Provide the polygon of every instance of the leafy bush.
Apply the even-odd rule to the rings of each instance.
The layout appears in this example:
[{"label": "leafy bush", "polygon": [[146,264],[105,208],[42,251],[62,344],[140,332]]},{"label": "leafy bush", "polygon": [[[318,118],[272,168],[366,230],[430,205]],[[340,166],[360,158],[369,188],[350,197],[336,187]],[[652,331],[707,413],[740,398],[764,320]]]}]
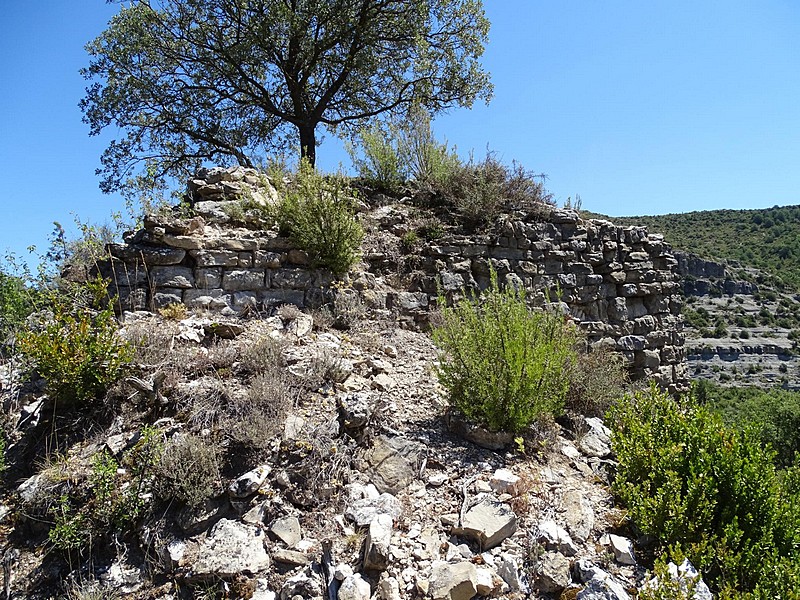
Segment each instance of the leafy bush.
[{"label": "leafy bush", "polygon": [[111,384],[117,380],[132,355],[131,346],[117,338],[117,324],[110,304],[100,308],[106,296],[105,282],[99,278],[75,289],[75,294],[55,293],[51,295],[52,318],[39,329],[22,333],[19,337],[19,350],[32,360],[38,372],[45,379],[49,393],[59,402],[65,405],[82,404],[103,394]]},{"label": "leafy bush", "polygon": [[497,160],[490,152],[481,162],[471,161],[455,170],[447,182],[447,187],[443,191],[443,195],[461,214],[470,228],[489,222],[498,216],[503,209],[523,209],[530,210],[540,207],[553,205],[552,198],[545,190],[543,182],[544,177],[525,170],[521,165],[514,162],[510,168]]},{"label": "leafy bush", "polygon": [[309,254],[313,264],[328,268],[337,276],[344,275],[357,262],[364,233],[354,213],[353,191],[342,176],[326,177],[314,170],[306,161],[302,161],[293,182],[287,188],[276,214],[279,228],[291,237],[295,243]]},{"label": "leafy bush", "polygon": [[572,362],[569,372],[569,386],[565,401],[565,407],[578,415],[602,417],[614,401],[623,396],[625,385],[628,379],[622,358],[618,353],[599,351],[595,351],[587,353],[580,353],[577,360]]},{"label": "leafy bush", "polygon": [[54,548],[65,551],[82,551],[89,548],[97,541],[107,541],[113,533],[128,533],[145,510],[153,467],[161,450],[159,429],[145,427],[141,432],[139,440],[123,458],[122,463],[127,469],[120,471],[120,463],[106,451],[100,452],[92,457],[91,469],[61,477],[62,481],[53,483],[53,490],[59,490],[60,495],[51,501],[48,511],[54,522],[48,533],[48,539]]},{"label": "leafy bush", "polygon": [[363,153],[363,157],[359,156],[355,145],[349,144],[347,149],[360,177],[381,189],[391,192],[396,191],[407,178],[398,131],[398,126],[394,123],[388,123],[385,129],[376,125],[360,130],[357,135],[358,146]]},{"label": "leafy bush", "polygon": [[447,188],[452,177],[462,164],[454,148],[450,148],[447,142],[438,142],[434,137],[431,129],[430,116],[422,110],[415,110],[410,113],[404,127],[401,129],[399,147],[402,159],[406,162],[411,176],[420,190],[441,193]]},{"label": "leafy bush", "polygon": [[693,394],[699,403],[720,414],[727,425],[741,429],[751,428],[755,431],[763,445],[768,445],[775,451],[778,465],[786,467],[794,464],[800,448],[800,392],[785,390],[778,388],[767,390],[755,387],[721,387],[707,381],[698,381],[693,386]]},{"label": "leafy bush", "polygon": [[35,290],[27,287],[23,279],[0,271],[0,357],[6,353],[5,347],[11,340],[14,334],[24,328],[25,319],[33,312],[38,294]]},{"label": "leafy bush", "polygon": [[618,497],[627,507],[631,518],[642,533],[657,539],[668,555],[682,551],[703,574],[707,582],[729,598],[734,592],[752,592],[754,597],[765,597],[759,591],[771,586],[782,590],[797,589],[799,569],[787,567],[800,560],[800,487],[796,470],[779,477],[774,464],[771,450],[763,448],[751,430],[739,431],[725,426],[720,417],[706,408],[697,406],[689,397],[677,401],[653,387],[647,391],[638,392],[629,401],[615,404],[609,414],[613,444],[619,463],[614,489]]},{"label": "leafy bush", "polygon": [[481,302],[476,298],[462,300],[452,307],[442,309],[442,325],[434,330],[433,338],[441,351],[437,372],[440,382],[449,392],[451,403],[469,418],[493,430],[520,431],[542,416],[557,414],[562,410],[569,383],[568,368],[575,360],[576,331],[564,323],[563,316],[528,309],[524,291],[507,287],[501,290],[493,272],[490,286]]}]

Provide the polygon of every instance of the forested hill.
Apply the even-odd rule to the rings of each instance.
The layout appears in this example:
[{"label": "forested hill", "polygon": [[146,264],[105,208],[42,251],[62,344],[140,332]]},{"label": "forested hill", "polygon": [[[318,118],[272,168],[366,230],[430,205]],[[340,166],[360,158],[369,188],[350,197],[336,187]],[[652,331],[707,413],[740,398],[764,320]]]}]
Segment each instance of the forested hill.
[{"label": "forested hill", "polygon": [[676,249],[694,253],[704,258],[717,260],[738,261],[742,267],[754,267],[764,271],[795,290],[800,290],[800,205],[751,210],[725,210],[703,211],[655,216],[616,217],[612,219],[615,223],[633,225],[646,225],[651,232],[662,233],[667,241]]}]

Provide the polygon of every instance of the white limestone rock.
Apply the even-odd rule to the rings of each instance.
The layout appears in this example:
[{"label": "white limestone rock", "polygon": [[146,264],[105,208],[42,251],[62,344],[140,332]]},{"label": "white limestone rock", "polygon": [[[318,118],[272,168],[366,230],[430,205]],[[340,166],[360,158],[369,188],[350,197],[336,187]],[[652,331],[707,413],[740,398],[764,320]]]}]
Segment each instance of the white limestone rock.
[{"label": "white limestone rock", "polygon": [[392,533],[392,517],[387,514],[383,513],[378,515],[371,521],[365,542],[364,557],[363,566],[365,571],[382,571],[387,568],[390,558],[390,548]]},{"label": "white limestone rock", "polygon": [[452,530],[453,534],[470,538],[478,542],[483,550],[495,547],[515,532],[517,527],[516,516],[509,505],[501,502],[490,495],[486,495],[476,504],[467,511],[460,526],[456,525]]},{"label": "white limestone rock", "polygon": [[302,538],[302,533],[300,523],[298,518],[294,516],[287,516],[275,520],[270,527],[270,532],[284,543],[287,547],[291,548],[297,545]]},{"label": "white limestone rock", "polygon": [[431,576],[428,582],[428,592],[434,600],[471,600],[477,593],[477,569],[471,562],[461,562],[453,564],[442,561],[435,561],[432,566]]},{"label": "white limestone rock", "polygon": [[264,533],[260,528],[227,519],[222,519],[216,523],[207,537],[199,547],[197,557],[192,565],[192,572],[199,577],[231,577],[244,572],[255,574],[270,567],[270,558],[264,547]]}]

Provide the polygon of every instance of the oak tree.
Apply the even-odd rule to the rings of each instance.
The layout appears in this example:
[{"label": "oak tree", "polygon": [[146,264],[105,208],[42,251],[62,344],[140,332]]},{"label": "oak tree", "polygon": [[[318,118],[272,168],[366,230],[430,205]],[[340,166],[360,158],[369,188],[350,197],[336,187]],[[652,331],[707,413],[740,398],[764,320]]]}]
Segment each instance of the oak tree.
[{"label": "oak tree", "polygon": [[432,113],[456,106],[471,106],[477,98],[488,100],[491,94],[490,79],[479,63],[489,31],[480,0],[135,0],[111,19],[108,28],[87,46],[91,64],[82,72],[90,82],[80,106],[93,136],[110,127],[121,133],[102,154],[101,187],[104,191],[124,190],[136,181],[163,182],[167,177],[184,178],[203,163],[256,165],[271,153],[297,146],[313,166],[320,126],[340,136],[385,113],[401,114],[414,104]]}]

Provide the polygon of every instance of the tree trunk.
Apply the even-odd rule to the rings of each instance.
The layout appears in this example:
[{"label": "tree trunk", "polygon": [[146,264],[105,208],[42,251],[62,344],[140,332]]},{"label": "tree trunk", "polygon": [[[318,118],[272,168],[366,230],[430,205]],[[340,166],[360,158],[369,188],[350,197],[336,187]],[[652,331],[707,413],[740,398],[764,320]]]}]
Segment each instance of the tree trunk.
[{"label": "tree trunk", "polygon": [[315,125],[304,125],[298,125],[300,139],[301,153],[301,158],[306,158],[312,168],[315,167],[316,152],[316,146]]}]

